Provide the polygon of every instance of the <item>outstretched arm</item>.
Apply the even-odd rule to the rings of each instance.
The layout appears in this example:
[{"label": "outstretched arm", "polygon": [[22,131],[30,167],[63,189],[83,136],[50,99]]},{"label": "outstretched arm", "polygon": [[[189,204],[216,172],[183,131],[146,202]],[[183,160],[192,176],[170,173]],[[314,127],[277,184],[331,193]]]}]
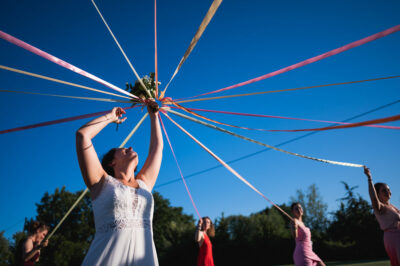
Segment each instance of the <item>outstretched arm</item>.
[{"label": "outstretched arm", "polygon": [[101,165],[100,161],[95,150],[93,146],[92,140],[104,127],[113,122],[117,123],[121,123],[125,121],[127,117],[120,119],[125,112],[122,108],[118,107],[114,107],[111,112],[95,119],[82,126],[76,133],[76,148],[78,160],[83,178],[87,187],[90,189],[99,182],[101,178],[106,176],[106,173]]},{"label": "outstretched arm", "polygon": [[204,241],[204,235],[202,229],[201,231],[202,227],[202,220],[201,218],[198,222],[198,223],[195,234],[195,241],[199,244],[200,248],[203,243]]},{"label": "outstretched arm", "polygon": [[154,186],[160,169],[162,159],[163,143],[163,139],[160,125],[158,115],[158,105],[153,101],[149,102],[147,107],[149,114],[151,122],[151,135],[150,140],[149,153],[147,158],[142,168],[138,174],[136,178],[143,180],[151,191]]},{"label": "outstretched arm", "polygon": [[364,167],[364,172],[368,179],[368,183],[369,193],[373,209],[376,211],[381,211],[382,205],[382,204],[379,200],[373,183],[371,173],[370,174],[370,169],[365,166]]}]

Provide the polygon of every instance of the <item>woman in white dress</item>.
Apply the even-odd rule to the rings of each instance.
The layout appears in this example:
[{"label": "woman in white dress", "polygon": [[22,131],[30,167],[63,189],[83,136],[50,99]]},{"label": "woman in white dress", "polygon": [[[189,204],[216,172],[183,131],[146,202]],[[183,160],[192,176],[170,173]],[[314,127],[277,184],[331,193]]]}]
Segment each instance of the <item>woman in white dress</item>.
[{"label": "woman in white dress", "polygon": [[127,117],[121,118],[125,111],[120,107],[113,108],[111,112],[89,122],[80,128],[76,134],[76,147],[78,159],[83,178],[91,193],[94,216],[95,220],[96,234],[82,265],[136,265],[159,265],[153,239],[152,224],[154,205],[151,191],[156,181],[162,160],[163,141],[158,117],[157,104],[151,101],[147,107],[151,122],[151,132],[149,154],[142,168],[135,177],[135,171],[138,164],[138,154],[130,148],[113,148],[104,157],[101,164],[92,143],[92,139],[106,126],[111,123],[123,123]]}]

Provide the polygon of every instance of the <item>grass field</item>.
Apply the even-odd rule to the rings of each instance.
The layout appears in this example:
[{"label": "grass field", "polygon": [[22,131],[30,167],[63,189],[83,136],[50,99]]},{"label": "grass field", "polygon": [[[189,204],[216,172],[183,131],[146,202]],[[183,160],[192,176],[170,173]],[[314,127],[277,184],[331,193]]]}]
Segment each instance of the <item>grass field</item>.
[{"label": "grass field", "polygon": [[[390,266],[390,261],[388,260],[366,260],[364,261],[349,261],[331,262],[325,262],[327,266],[334,265],[342,265],[361,266]],[[286,265],[279,265],[282,266],[293,266],[293,264],[288,264]]]}]

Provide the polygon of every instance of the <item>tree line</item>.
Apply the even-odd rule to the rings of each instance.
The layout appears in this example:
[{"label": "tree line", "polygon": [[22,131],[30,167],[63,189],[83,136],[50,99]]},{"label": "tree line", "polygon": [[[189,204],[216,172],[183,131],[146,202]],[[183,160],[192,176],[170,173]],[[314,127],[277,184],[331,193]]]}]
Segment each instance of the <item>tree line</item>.
[{"label": "tree line", "polygon": [[[374,259],[386,258],[383,242],[383,234],[373,214],[371,204],[354,191],[358,187],[351,187],[343,181],[344,189],[344,196],[339,199],[340,203],[339,208],[331,213],[327,213],[327,206],[323,201],[316,186],[312,184],[306,191],[298,190],[295,196],[291,197],[289,203],[279,206],[290,214],[290,203],[299,201],[304,208],[304,222],[312,231],[313,250],[325,261],[339,260]],[[214,222],[216,234],[212,240],[215,265],[268,265],[293,263],[292,256],[295,246],[294,240],[290,235],[289,220],[273,207],[268,207],[263,210],[246,216],[242,215],[220,216]],[[162,197],[158,192],[153,192],[155,206],[153,224],[154,239],[159,259],[160,265],[196,265],[198,246],[194,241],[195,221],[194,216],[183,213],[182,207],[172,207],[168,199]],[[42,250],[41,258],[37,265],[80,265],[90,245],[95,233],[94,221],[91,204],[90,196],[86,195],[51,239],[48,246]],[[23,230],[14,234],[11,240],[4,238],[4,232],[0,232],[0,265],[14,265],[16,255],[20,241],[26,237],[29,224],[34,220],[40,220],[53,228],[61,219],[65,213],[82,192],[73,193],[62,188],[55,190],[53,194],[45,193],[37,207],[37,217],[26,219]]]}]

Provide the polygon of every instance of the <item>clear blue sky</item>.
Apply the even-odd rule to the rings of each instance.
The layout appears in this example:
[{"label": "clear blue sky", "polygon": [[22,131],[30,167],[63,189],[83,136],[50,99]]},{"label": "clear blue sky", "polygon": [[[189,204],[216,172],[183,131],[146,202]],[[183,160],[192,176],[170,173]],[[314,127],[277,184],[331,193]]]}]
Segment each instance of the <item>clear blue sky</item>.
[{"label": "clear blue sky", "polygon": [[[352,42],[399,24],[400,1],[250,1],[226,0],[222,4],[194,50],[169,88],[166,96],[181,98],[221,88],[259,76]],[[0,3],[0,29],[122,88],[136,79],[103,24],[90,1],[6,1]],[[69,192],[84,189],[75,153],[75,131],[88,119],[53,126],[0,135],[1,156],[0,197],[0,231],[6,229],[6,237],[23,228],[23,218],[36,216],[36,206],[45,192],[51,193],[64,185]],[[192,107],[316,119],[340,121],[399,99],[399,79],[360,84],[187,104]],[[287,203],[297,191],[315,183],[330,211],[335,210],[344,192],[341,180],[358,187],[357,192],[367,199],[367,183],[361,169],[329,165],[295,157],[269,150],[230,165],[277,204]],[[400,207],[399,150],[400,144],[399,131],[365,127],[322,132],[283,146],[287,150],[320,158],[365,164],[370,167],[375,181],[386,181],[392,188],[392,203]],[[271,90],[398,75],[400,71],[400,32],[296,70],[225,93],[231,94]],[[97,4],[141,77],[154,71],[153,1],[110,1],[98,0]],[[159,79],[165,85],[182,57],[212,1],[194,1],[172,0],[158,2],[158,39]],[[188,179],[188,183],[201,214],[216,218],[221,215],[250,214],[270,205],[222,167]],[[111,109],[115,104],[29,95],[0,93],[1,130],[34,123]],[[100,89],[109,89],[0,39],[0,64]],[[176,117],[178,122],[227,162],[264,149],[261,147]],[[164,119],[184,175],[189,175],[219,164],[170,123]],[[101,94],[0,70],[0,89],[4,89],[95,97],[106,97]],[[251,127],[274,129],[321,127],[326,124],[299,121],[206,114],[210,117],[229,123]],[[94,139],[98,154],[103,154],[110,148],[119,145],[143,114],[137,110],[130,110],[126,121],[116,133],[115,126],[109,126]],[[175,206],[182,206],[186,213],[195,214],[182,182],[155,188]],[[304,135],[304,133],[276,133],[254,132],[234,129],[233,131],[273,145]],[[146,121],[129,144],[138,152],[142,164],[147,154],[150,122]],[[166,143],[162,167],[157,184],[162,184],[180,177]],[[354,120],[361,121],[394,115],[400,113],[400,103]],[[399,122],[389,124],[400,126]]]}]

